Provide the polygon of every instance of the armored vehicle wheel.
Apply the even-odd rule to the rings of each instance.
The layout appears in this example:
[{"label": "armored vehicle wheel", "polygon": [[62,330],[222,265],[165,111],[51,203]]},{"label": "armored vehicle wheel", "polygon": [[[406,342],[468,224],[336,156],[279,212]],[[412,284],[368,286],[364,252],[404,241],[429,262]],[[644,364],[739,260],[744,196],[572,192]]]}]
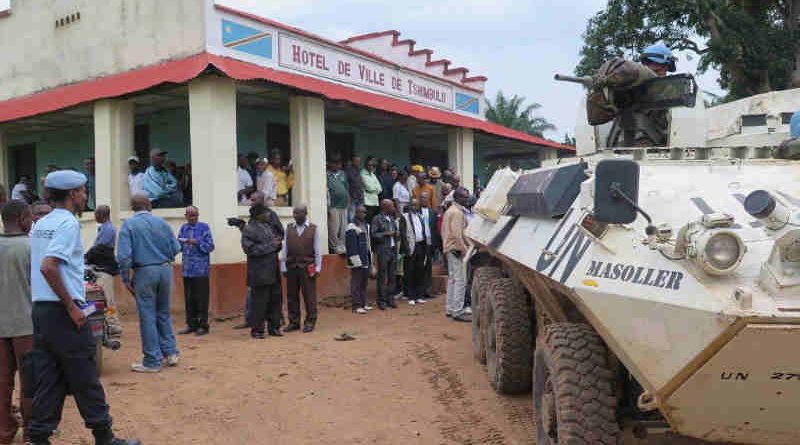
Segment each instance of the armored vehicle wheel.
[{"label": "armored vehicle wheel", "polygon": [[538,338],[534,361],[533,382],[533,397],[538,445],[572,445],[591,444],[618,445],[622,443],[622,434],[616,418],[616,403],[614,375],[609,366],[607,349],[598,334],[588,324],[556,323],[546,327],[544,336]]},{"label": "armored vehicle wheel", "polygon": [[532,351],[530,317],[530,302],[520,285],[510,278],[491,279],[483,296],[484,312],[485,318],[482,319],[481,324],[485,323],[484,336],[489,381],[496,392],[504,394],[514,394],[527,392],[531,387]]},{"label": "armored vehicle wheel", "polygon": [[475,358],[482,364],[486,364],[486,355],[481,328],[481,300],[489,281],[493,279],[501,278],[502,274],[500,269],[496,267],[487,267],[489,266],[476,269],[473,276],[471,291],[471,297],[472,305],[474,309],[472,317],[472,345]]}]

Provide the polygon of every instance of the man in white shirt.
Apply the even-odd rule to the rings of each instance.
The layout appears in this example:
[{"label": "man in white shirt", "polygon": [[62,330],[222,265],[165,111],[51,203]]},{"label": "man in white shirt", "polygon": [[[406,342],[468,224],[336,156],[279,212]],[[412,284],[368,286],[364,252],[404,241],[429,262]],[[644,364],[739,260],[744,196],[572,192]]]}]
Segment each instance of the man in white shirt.
[{"label": "man in white shirt", "polygon": [[246,155],[240,155],[238,158],[238,200],[241,205],[250,205],[250,194],[255,191],[252,177],[248,171],[249,161]]},{"label": "man in white shirt", "polygon": [[257,179],[256,190],[264,193],[265,197],[264,203],[269,207],[272,207],[277,197],[277,183],[272,172],[267,169],[268,161],[266,158],[259,158],[256,163]]},{"label": "man in white shirt", "polygon": [[11,194],[11,200],[18,200],[26,202],[30,204],[29,195],[28,193],[31,181],[29,176],[24,175],[19,178],[18,183],[14,185]]},{"label": "man in white shirt", "polygon": [[316,226],[308,221],[307,214],[307,205],[296,205],[293,210],[294,222],[290,224],[285,231],[283,246],[279,257],[281,271],[287,279],[287,302],[289,318],[289,324],[283,332],[292,332],[300,329],[301,310],[299,300],[299,294],[302,289],[306,312],[306,317],[303,328],[303,333],[308,333],[314,330],[317,318],[316,278],[322,270],[322,255],[319,234]]},{"label": "man in white shirt", "polygon": [[134,196],[140,194],[144,194],[143,182],[145,175],[141,168],[141,164],[139,158],[136,156],[132,156],[128,158],[129,175],[128,173],[128,181],[130,196]]}]

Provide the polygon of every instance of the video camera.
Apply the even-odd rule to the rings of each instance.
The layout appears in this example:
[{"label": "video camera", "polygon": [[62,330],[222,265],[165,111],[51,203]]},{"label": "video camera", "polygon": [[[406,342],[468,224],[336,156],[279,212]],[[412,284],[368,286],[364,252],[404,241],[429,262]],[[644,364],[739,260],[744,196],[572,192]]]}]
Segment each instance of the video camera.
[{"label": "video camera", "polygon": [[235,217],[230,217],[228,218],[227,219],[227,225],[231,227],[235,227],[239,229],[241,231],[246,224],[246,223],[243,219]]}]

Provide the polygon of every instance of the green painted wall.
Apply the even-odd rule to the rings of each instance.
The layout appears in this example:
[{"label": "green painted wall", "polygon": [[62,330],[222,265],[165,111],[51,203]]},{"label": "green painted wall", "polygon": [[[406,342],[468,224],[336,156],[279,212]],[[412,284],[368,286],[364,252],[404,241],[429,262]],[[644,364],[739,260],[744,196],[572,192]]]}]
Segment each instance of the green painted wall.
[{"label": "green painted wall", "polygon": [[355,147],[355,152],[365,159],[368,154],[380,158],[386,158],[392,163],[402,167],[409,164],[411,142],[408,136],[399,132],[390,132],[386,133],[370,132],[356,130]]},{"label": "green painted wall", "polygon": [[249,107],[238,107],[237,112],[237,149],[238,153],[243,154],[254,152],[262,156],[267,157],[269,148],[272,148],[266,146],[267,138],[267,125],[271,123],[276,124],[289,125],[289,113],[288,109],[273,109]]},{"label": "green painted wall", "polygon": [[[65,168],[73,168],[81,170],[83,165],[83,159],[94,154],[94,141],[93,126],[84,126],[61,130],[33,133],[12,133],[8,135],[8,145],[11,150],[17,145],[35,144],[36,156],[36,164],[37,184],[47,165],[52,164]],[[16,173],[12,162],[9,168],[10,179],[16,181]]]},{"label": "green painted wall", "polygon": [[[354,152],[363,157],[370,155],[378,157],[384,157],[399,165],[404,166],[408,164],[410,148],[410,139],[404,134],[397,132],[367,132],[358,128],[329,122],[325,127],[330,132],[354,134]],[[272,109],[248,107],[239,107],[237,111],[237,137],[238,153],[243,154],[251,152],[267,155],[268,147],[266,147],[268,124],[278,124],[289,125],[289,109]]]},{"label": "green painted wall", "polygon": [[[41,175],[48,164],[55,164],[62,167],[71,167],[80,169],[84,158],[92,155],[94,148],[93,127],[88,126],[48,132],[11,134],[8,140],[10,148],[16,145],[36,144],[37,166],[37,174]],[[190,162],[190,119],[188,107],[161,111],[145,116],[137,116],[136,125],[148,124],[149,128],[149,146],[163,149],[169,151],[169,159],[180,165]],[[409,164],[411,141],[409,136],[401,132],[375,132],[365,131],[357,127],[328,123],[327,130],[333,132],[354,134],[354,152],[364,158],[368,155],[386,158],[401,167]],[[289,125],[289,110],[244,107],[239,107],[237,114],[237,149],[239,153],[256,152],[266,157],[267,124],[271,123]],[[12,179],[16,176],[12,166],[10,173]],[[476,171],[480,157],[476,155]]]},{"label": "green painted wall", "polygon": [[[83,159],[94,154],[94,134],[92,126],[81,126],[67,129],[32,133],[11,133],[8,137],[8,146],[13,150],[14,146],[35,144],[37,181],[40,179],[47,165],[52,164],[65,168],[82,169]],[[163,110],[150,115],[137,117],[136,123],[149,125],[150,146],[169,150],[169,158],[181,166],[190,161],[190,136],[188,107],[179,109]],[[13,182],[17,175],[12,164],[8,169]]]},{"label": "green painted wall", "polygon": [[138,117],[136,123],[149,125],[150,147],[162,149],[169,152],[168,159],[174,161],[178,165],[184,165],[191,162],[190,155],[190,127],[189,108],[183,108],[164,110],[142,117]]}]

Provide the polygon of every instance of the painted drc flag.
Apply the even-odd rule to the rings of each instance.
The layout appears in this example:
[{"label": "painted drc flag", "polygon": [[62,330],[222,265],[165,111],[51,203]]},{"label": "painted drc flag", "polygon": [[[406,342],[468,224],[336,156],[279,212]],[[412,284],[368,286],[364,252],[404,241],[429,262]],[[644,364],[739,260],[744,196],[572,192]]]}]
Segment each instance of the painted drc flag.
[{"label": "painted drc flag", "polygon": [[272,59],[272,37],[271,33],[263,31],[226,20],[222,20],[222,27],[223,45],[228,48],[269,59]]},{"label": "painted drc flag", "polygon": [[479,98],[471,96],[461,93],[456,93],[456,110],[463,111],[474,114],[480,114]]}]

